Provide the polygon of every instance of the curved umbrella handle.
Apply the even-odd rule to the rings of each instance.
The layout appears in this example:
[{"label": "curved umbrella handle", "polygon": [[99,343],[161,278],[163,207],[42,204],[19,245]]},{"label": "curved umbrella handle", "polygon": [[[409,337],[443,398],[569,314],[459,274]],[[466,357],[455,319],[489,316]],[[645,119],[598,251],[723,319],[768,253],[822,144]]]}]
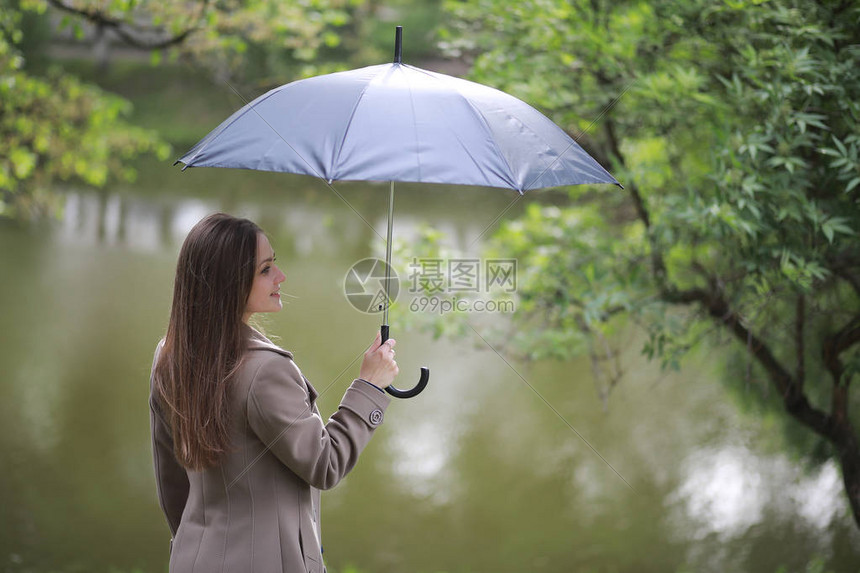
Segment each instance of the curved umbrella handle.
[{"label": "curved umbrella handle", "polygon": [[401,390],[391,386],[386,387],[385,390],[391,395],[398,398],[411,398],[416,396],[422,392],[426,386],[429,380],[429,369],[426,367],[420,367],[420,375],[419,380],[415,387],[409,390]]},{"label": "curved umbrella handle", "polygon": [[[411,390],[401,390],[392,386],[385,387],[386,392],[395,397],[404,399],[415,397],[423,391],[428,384],[430,371],[428,367],[420,367],[420,371],[421,371],[418,383]],[[389,325],[385,324],[381,326],[381,338],[383,344],[389,337]]]}]

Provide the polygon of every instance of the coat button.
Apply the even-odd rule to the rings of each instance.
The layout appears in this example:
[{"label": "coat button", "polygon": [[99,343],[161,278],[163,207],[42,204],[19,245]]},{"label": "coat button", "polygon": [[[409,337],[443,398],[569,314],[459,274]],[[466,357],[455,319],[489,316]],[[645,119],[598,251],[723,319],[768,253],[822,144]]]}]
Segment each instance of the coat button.
[{"label": "coat button", "polygon": [[372,425],[376,426],[383,422],[383,412],[378,409],[374,409],[370,414],[369,419]]}]

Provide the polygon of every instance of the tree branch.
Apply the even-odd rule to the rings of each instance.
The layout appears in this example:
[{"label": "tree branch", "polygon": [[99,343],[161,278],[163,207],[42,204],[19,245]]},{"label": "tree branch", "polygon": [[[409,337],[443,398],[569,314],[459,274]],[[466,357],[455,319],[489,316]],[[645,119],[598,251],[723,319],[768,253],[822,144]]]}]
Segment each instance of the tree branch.
[{"label": "tree branch", "polygon": [[797,296],[796,306],[795,341],[797,364],[796,368],[795,381],[799,388],[802,393],[805,380],[805,359],[804,355],[805,343],[804,331],[805,325],[805,296],[801,294]]},{"label": "tree branch", "polygon": [[[843,352],[860,341],[860,315],[855,315],[842,329],[826,338],[822,347],[822,358],[825,366],[833,378],[834,385],[842,385],[844,368],[838,356]],[[843,384],[848,385],[848,380],[845,380]]]},{"label": "tree branch", "polygon": [[851,274],[847,269],[843,268],[834,268],[834,274],[849,283],[857,295],[860,295],[860,280],[856,277]]},{"label": "tree branch", "polygon": [[193,33],[198,30],[200,24],[210,0],[201,0],[200,10],[193,25],[176,35],[160,41],[148,42],[135,37],[130,31],[135,29],[136,27],[128,23],[110,16],[96,9],[75,8],[66,4],[60,0],[48,0],[49,4],[60,10],[85,19],[98,26],[110,28],[122,39],[128,44],[139,49],[150,50],[162,49],[182,43]]},{"label": "tree branch", "polygon": [[848,251],[843,251],[831,256],[827,257],[830,269],[837,276],[849,283],[857,295],[860,295],[860,280],[852,271],[857,270],[860,266],[860,258],[855,253]]},{"label": "tree branch", "polygon": [[712,318],[727,328],[739,342],[747,346],[754,359],[763,367],[782,397],[785,410],[799,421],[817,433],[834,442],[840,441],[840,437],[837,433],[832,417],[812,406],[792,375],[781,365],[767,344],[746,326],[742,317],[734,311],[721,293],[717,290],[714,281],[710,290],[695,288],[681,291],[674,289],[661,290],[661,297],[664,301],[675,304],[701,304]]},{"label": "tree branch", "polygon": [[[547,300],[547,308],[556,308],[567,303],[581,310],[585,310],[585,305],[583,301],[577,298],[571,297],[568,293],[557,288],[553,294],[553,301],[551,305]],[[600,318],[605,321],[615,315],[624,313],[628,310],[625,306],[618,305],[606,308],[601,314]]]},{"label": "tree branch", "polygon": [[825,339],[822,349],[822,359],[833,380],[833,385],[831,397],[831,414],[838,428],[848,435],[854,435],[848,415],[849,388],[850,378],[844,378],[844,367],[838,356],[860,340],[860,315],[855,315],[842,329]]},{"label": "tree branch", "polygon": [[[651,217],[636,183],[631,180],[625,188],[631,196],[638,217],[645,225],[650,247],[651,262],[652,270],[661,288],[666,288],[667,273],[661,250],[654,236],[651,232]],[[607,117],[606,128],[611,153],[615,155],[621,164],[625,164],[624,156],[621,152],[615,131],[614,123],[611,118]]]}]

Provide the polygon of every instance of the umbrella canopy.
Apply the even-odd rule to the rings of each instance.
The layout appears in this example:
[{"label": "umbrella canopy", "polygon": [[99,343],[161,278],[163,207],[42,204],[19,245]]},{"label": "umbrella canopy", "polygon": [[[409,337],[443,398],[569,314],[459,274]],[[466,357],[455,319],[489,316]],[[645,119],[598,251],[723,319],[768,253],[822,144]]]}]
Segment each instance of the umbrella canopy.
[{"label": "umbrella canopy", "polygon": [[[327,180],[390,181],[385,294],[388,298],[395,181],[471,185],[514,189],[520,193],[537,188],[590,183],[619,183],[558,126],[523,101],[490,87],[401,63],[401,26],[396,27],[395,62],[299,80],[271,90],[236,111],[177,161],[187,167],[230,167],[311,175]],[[418,384],[412,390],[386,389],[392,395],[403,398],[418,395],[428,383],[429,369],[422,367]],[[386,303],[381,331],[382,341],[388,340],[388,307]]]},{"label": "umbrella canopy", "polygon": [[395,181],[473,185],[514,189],[520,192],[545,187],[590,183],[619,183],[570,137],[545,116],[517,98],[487,86],[400,63],[391,63],[304,79],[278,87],[242,107],[178,160],[187,167],[230,167],[304,174],[332,180]]}]

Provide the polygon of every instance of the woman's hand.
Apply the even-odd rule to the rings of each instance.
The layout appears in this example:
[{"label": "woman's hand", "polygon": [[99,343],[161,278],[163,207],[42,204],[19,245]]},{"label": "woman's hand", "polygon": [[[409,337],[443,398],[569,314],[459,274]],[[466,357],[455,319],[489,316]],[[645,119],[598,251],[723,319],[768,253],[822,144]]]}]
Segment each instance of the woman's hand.
[{"label": "woman's hand", "polygon": [[360,370],[360,378],[367,381],[381,389],[383,389],[392,384],[395,377],[400,371],[394,358],[395,354],[394,348],[396,341],[390,338],[386,342],[381,344],[381,333],[377,332],[376,337],[369,349],[365,352],[363,361]]}]

